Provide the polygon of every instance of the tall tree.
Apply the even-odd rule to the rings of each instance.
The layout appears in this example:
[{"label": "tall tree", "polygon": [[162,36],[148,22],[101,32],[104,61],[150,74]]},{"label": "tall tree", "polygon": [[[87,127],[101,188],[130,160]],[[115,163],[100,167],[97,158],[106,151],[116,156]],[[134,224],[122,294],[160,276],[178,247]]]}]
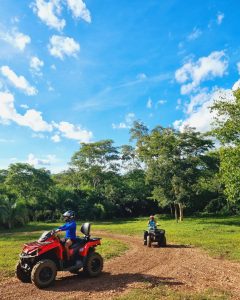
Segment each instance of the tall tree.
[{"label": "tall tree", "polygon": [[[191,128],[185,128],[184,132],[177,131],[172,128],[166,128],[158,126],[149,133],[139,134],[138,133],[137,140],[139,155],[145,164],[146,168],[147,179],[154,184],[152,197],[159,201],[160,205],[164,206],[167,204],[173,205],[175,209],[175,216],[178,211],[180,214],[180,219],[182,219],[183,213],[183,205],[188,206],[194,196],[194,186],[198,181],[202,173],[207,167],[205,156],[206,151],[212,147],[213,145],[212,141],[204,137],[203,135]],[[136,131],[133,127],[132,132]],[[136,134],[132,136],[135,138]]]},{"label": "tall tree", "polygon": [[33,219],[35,215],[36,209],[43,210],[47,209],[51,206],[51,202],[53,199],[51,194],[53,186],[53,181],[51,178],[50,172],[43,169],[37,169],[32,166],[28,164],[22,163],[10,164],[7,176],[5,180],[5,185],[15,193],[19,197],[17,198],[23,199],[29,208],[30,214]]},{"label": "tall tree", "polygon": [[225,193],[227,197],[229,209],[240,210],[240,189],[239,185],[240,179],[240,88],[231,94],[224,94],[221,98],[216,100],[211,108],[215,113],[215,117],[214,128],[213,133],[221,143],[222,147],[220,149],[220,165],[221,179],[225,186]]}]

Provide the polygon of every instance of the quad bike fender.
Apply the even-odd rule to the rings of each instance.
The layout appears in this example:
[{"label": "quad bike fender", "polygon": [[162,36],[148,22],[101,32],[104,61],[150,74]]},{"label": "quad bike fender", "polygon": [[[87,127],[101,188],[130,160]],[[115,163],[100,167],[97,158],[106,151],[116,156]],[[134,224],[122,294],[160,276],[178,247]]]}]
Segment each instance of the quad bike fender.
[{"label": "quad bike fender", "polygon": [[101,245],[101,243],[100,239],[95,239],[97,240],[90,241],[84,245],[85,246],[79,249],[79,254],[84,257],[86,257],[88,254],[90,250],[90,249],[94,248],[98,245]]},{"label": "quad bike fender", "polygon": [[54,244],[50,244],[46,247],[41,248],[43,249],[39,249],[38,256],[42,255],[50,251],[52,251],[56,253],[56,255],[60,260],[63,259],[63,251],[62,247],[53,243]]}]

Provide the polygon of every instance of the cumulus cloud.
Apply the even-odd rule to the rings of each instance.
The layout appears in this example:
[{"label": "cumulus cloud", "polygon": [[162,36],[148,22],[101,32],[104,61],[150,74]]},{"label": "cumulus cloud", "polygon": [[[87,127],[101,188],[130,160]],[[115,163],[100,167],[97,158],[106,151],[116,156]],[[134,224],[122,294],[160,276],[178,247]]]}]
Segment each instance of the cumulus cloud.
[{"label": "cumulus cloud", "polygon": [[62,121],[58,123],[53,122],[49,123],[44,120],[41,112],[33,109],[29,109],[27,105],[20,105],[26,110],[24,114],[21,114],[16,110],[14,102],[14,97],[11,93],[7,92],[0,92],[0,123],[5,125],[14,122],[20,126],[24,126],[30,128],[35,132],[31,137],[46,138],[40,132],[53,132],[53,137],[52,135],[51,140],[55,142],[60,142],[62,137],[75,140],[79,142],[90,142],[93,136],[92,132],[81,128],[81,126],[77,126],[68,122]]},{"label": "cumulus cloud", "polygon": [[201,36],[202,32],[201,30],[195,27],[192,32],[188,35],[187,39],[190,41],[195,40],[199,37]]},{"label": "cumulus cloud", "polygon": [[51,28],[55,29],[59,31],[62,31],[66,24],[65,18],[60,17],[63,9],[63,4],[65,4],[71,11],[74,18],[81,19],[91,24],[91,16],[90,12],[87,8],[85,3],[81,0],[47,0],[49,1],[43,0],[35,0],[31,5],[35,14],[37,15],[42,22]]},{"label": "cumulus cloud", "polygon": [[31,57],[30,62],[30,67],[32,71],[36,74],[40,74],[41,69],[44,65],[44,62],[37,57],[36,56],[32,56],[34,57]]},{"label": "cumulus cloud", "polygon": [[240,79],[236,82],[235,82],[232,88],[233,91],[235,91],[239,89],[240,87]]},{"label": "cumulus cloud", "polygon": [[193,91],[194,91],[199,87],[200,83],[206,80],[211,79],[215,77],[222,77],[226,72],[228,66],[228,62],[224,51],[215,51],[208,56],[199,58],[196,62],[190,61],[186,63],[180,68],[175,72],[175,78],[179,83],[183,84],[181,87],[181,94],[188,94]]},{"label": "cumulus cloud", "polygon": [[186,106],[186,119],[176,120],[173,124],[173,126],[183,132],[185,126],[195,127],[197,131],[204,132],[211,130],[213,121],[216,114],[213,110],[211,113],[210,108],[213,104],[213,103],[219,99],[225,99],[228,101],[232,101],[234,96],[233,95],[232,90],[222,90],[224,89],[218,90],[214,89],[213,91],[209,93],[206,91],[202,91],[198,94],[194,96],[191,96],[190,101]]},{"label": "cumulus cloud", "polygon": [[133,122],[135,118],[136,117],[134,113],[129,113],[125,116],[125,120],[124,121],[119,123],[120,124],[114,124],[113,122],[112,127],[114,129],[128,129],[132,127]]},{"label": "cumulus cloud", "polygon": [[23,34],[24,33],[19,32],[17,28],[14,28],[10,31],[0,31],[0,39],[6,42],[15,48],[16,48],[21,51],[24,51],[25,48],[27,44],[28,44],[31,42],[31,38],[27,35]]},{"label": "cumulus cloud", "polygon": [[61,59],[65,58],[63,57],[66,56],[76,56],[77,54],[80,50],[80,46],[73,38],[61,36],[53,35],[50,40],[50,42],[48,46],[50,54]]},{"label": "cumulus cloud", "polygon": [[51,28],[53,28],[60,31],[65,27],[66,23],[65,19],[60,19],[59,16],[61,13],[62,8],[61,5],[61,0],[49,0],[48,2],[44,0],[34,0],[36,1],[32,3],[31,7],[32,7],[35,14],[39,17],[41,21]]},{"label": "cumulus cloud", "polygon": [[28,127],[37,132],[42,131],[52,131],[52,125],[43,120],[42,115],[42,113],[33,109],[29,109],[23,114],[19,114],[16,110],[14,103],[14,97],[11,93],[5,92],[0,92],[0,122],[4,124],[7,124],[11,122],[14,122],[19,125]]},{"label": "cumulus cloud", "polygon": [[83,129],[79,126],[74,125],[68,122],[63,121],[58,124],[55,123],[54,125],[61,133],[61,135],[67,138],[76,140],[80,142],[84,142],[89,143],[92,138],[93,135],[91,131],[86,131],[88,130]]},{"label": "cumulus cloud", "polygon": [[61,139],[59,135],[57,134],[56,134],[52,136],[51,139],[53,142],[57,143],[61,141]]},{"label": "cumulus cloud", "polygon": [[224,18],[224,14],[220,12],[217,14],[217,24],[220,25],[221,25],[222,22]]},{"label": "cumulus cloud", "polygon": [[67,4],[72,13],[75,18],[80,18],[89,23],[91,23],[91,16],[90,12],[87,8],[85,3],[81,0],[67,0]]},{"label": "cumulus cloud", "polygon": [[0,70],[1,70],[2,75],[4,75],[9,81],[12,85],[21,90],[27,95],[36,95],[38,91],[37,90],[35,87],[31,86],[27,80],[22,76],[17,76],[15,72],[11,70],[8,66],[2,66]]},{"label": "cumulus cloud", "polygon": [[44,158],[38,159],[40,158],[38,158],[33,154],[31,152],[28,156],[26,163],[27,161],[27,163],[36,167],[47,166],[49,166],[56,162],[56,156],[54,155],[48,155]]}]

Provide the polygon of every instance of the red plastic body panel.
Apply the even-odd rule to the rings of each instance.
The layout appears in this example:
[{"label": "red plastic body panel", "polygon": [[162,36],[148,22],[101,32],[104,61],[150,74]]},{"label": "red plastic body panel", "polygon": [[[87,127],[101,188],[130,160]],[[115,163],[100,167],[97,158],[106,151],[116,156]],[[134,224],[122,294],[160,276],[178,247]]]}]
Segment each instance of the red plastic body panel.
[{"label": "red plastic body panel", "polygon": [[52,236],[47,241],[43,242],[34,242],[25,244],[23,250],[24,253],[32,255],[31,254],[32,251],[38,250],[38,256],[50,251],[50,250],[55,249],[56,249],[56,252],[58,259],[62,260],[63,258],[63,254],[64,248],[60,242],[58,237]]},{"label": "red plastic body panel", "polygon": [[[38,241],[30,243],[25,244],[23,249],[23,253],[24,253],[31,256],[31,253],[37,250],[38,250],[37,256],[38,255],[39,256],[52,250],[55,249],[56,255],[59,260],[63,260],[63,254],[65,250],[65,247],[61,244],[59,239],[58,237],[53,235],[49,239],[44,242],[38,242]],[[101,245],[101,241],[99,237],[95,239],[89,240],[86,244],[79,248],[79,255],[84,257],[87,256],[90,248],[93,248],[99,245]],[[73,249],[70,249],[70,255],[72,255],[74,251]]]},{"label": "red plastic body panel", "polygon": [[95,239],[97,240],[90,241],[85,244],[84,247],[80,248],[79,251],[80,255],[83,256],[87,256],[88,253],[90,248],[95,247],[98,245],[101,245],[101,240],[99,239]]}]

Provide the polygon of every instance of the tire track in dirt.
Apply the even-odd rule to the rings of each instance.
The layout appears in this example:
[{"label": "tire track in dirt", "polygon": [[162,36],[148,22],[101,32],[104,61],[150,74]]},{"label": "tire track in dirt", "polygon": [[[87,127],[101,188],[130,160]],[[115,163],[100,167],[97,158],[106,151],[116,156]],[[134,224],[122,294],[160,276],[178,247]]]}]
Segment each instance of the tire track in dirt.
[{"label": "tire track in dirt", "polygon": [[103,274],[100,277],[88,279],[81,275],[75,275],[65,272],[59,272],[57,278],[56,283],[52,286],[44,290],[37,289],[34,285],[21,283],[16,278],[12,278],[0,284],[0,294],[2,300],[17,299],[31,300],[46,299],[91,299],[95,298],[102,299],[111,299],[120,294],[147,281],[154,287],[160,284],[163,284],[177,290],[202,292],[207,289],[212,288],[230,292],[234,300],[240,299],[240,264],[220,259],[215,259],[210,257],[203,251],[197,248],[189,247],[182,245],[170,245],[165,248],[147,248],[142,245],[142,239],[139,237],[133,237],[97,231],[95,234],[119,240],[128,243],[130,248],[124,255],[117,257],[105,262]]}]

